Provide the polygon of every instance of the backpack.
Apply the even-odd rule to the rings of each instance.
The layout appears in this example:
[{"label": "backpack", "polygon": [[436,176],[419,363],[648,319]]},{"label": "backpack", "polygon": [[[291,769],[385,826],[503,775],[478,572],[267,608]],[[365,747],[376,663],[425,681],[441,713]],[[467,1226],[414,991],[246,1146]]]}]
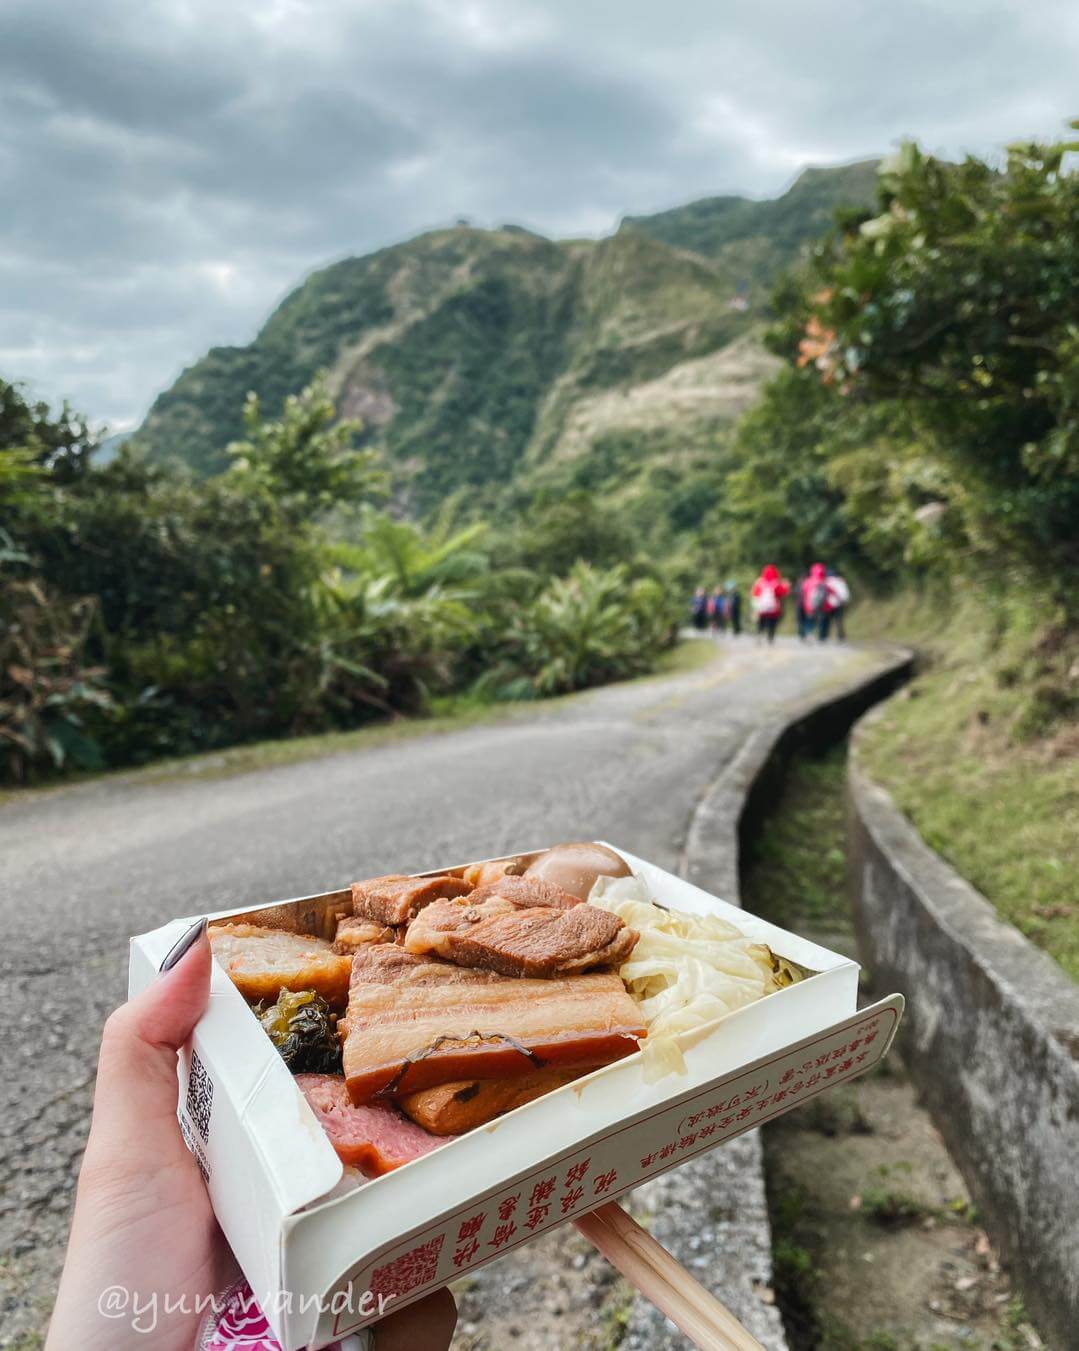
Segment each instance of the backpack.
[{"label": "backpack", "polygon": [[818,582],[810,590],[805,612],[812,617],[818,617],[826,611],[828,604],[829,596],[828,585],[824,582]]},{"label": "backpack", "polygon": [[780,607],[775,587],[770,583],[762,583],[759,592],[754,598],[755,607],[758,614],[769,615],[777,613]]}]

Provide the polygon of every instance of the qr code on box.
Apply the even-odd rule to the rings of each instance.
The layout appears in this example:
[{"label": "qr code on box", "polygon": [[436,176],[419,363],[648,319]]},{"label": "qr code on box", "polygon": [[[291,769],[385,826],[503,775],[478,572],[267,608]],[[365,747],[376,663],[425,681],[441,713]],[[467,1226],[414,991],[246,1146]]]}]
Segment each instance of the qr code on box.
[{"label": "qr code on box", "polygon": [[192,1052],[186,1099],[186,1113],[204,1141],[208,1141],[213,1099],[213,1082],[197,1054]]},{"label": "qr code on box", "polygon": [[402,1256],[376,1269],[372,1275],[369,1288],[373,1294],[395,1295],[400,1296],[435,1279],[437,1275],[439,1255],[446,1235],[440,1234],[434,1239],[411,1250]]},{"label": "qr code on box", "polygon": [[185,1114],[180,1114],[179,1121],[181,1131],[185,1144],[197,1163],[204,1180],[208,1183],[210,1179],[210,1171],[203,1144],[197,1139]]}]

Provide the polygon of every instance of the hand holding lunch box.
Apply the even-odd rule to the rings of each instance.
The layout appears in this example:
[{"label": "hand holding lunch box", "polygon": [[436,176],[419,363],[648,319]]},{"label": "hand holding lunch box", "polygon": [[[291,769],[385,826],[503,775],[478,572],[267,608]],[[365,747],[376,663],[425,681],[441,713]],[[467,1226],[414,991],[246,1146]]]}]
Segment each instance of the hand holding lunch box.
[{"label": "hand holding lunch box", "polygon": [[[416,874],[393,873],[301,899],[232,909],[213,918],[208,932],[215,956],[209,1005],[181,1052],[181,1124],[233,1252],[283,1351],[327,1347],[401,1309],[562,1223],[582,1221],[641,1183],[872,1067],[891,1043],[903,1003],[898,995],[857,1010],[857,964],[740,910],[628,852],[589,842]],[[179,921],[132,941],[131,992],[144,988],[185,926]],[[650,1296],[677,1320],[678,1291],[656,1274]],[[607,1245],[640,1240],[605,1228]]]}]

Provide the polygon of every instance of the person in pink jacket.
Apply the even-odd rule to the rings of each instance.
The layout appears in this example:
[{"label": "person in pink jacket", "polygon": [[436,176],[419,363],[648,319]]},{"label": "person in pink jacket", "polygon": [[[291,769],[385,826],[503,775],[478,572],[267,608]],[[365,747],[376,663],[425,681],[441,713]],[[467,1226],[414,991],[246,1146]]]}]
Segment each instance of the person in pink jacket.
[{"label": "person in pink jacket", "polygon": [[768,564],[763,569],[752,587],[751,598],[757,618],[758,635],[764,635],[771,644],[774,640],[775,633],[783,612],[783,600],[790,593],[791,587],[790,582],[781,576],[774,564]]},{"label": "person in pink jacket", "polygon": [[832,618],[840,604],[838,591],[828,576],[825,566],[820,562],[813,564],[807,577],[802,584],[802,606],[809,625],[817,629],[818,639],[823,642],[828,639]]}]

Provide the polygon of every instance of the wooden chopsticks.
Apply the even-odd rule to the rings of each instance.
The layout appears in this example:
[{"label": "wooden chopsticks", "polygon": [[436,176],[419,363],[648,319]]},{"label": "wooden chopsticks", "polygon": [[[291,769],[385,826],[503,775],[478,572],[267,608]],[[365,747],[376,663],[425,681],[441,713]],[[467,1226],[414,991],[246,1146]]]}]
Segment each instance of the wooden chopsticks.
[{"label": "wooden chopsticks", "polygon": [[718,1299],[709,1292],[669,1253],[616,1203],[611,1202],[573,1221],[576,1228],[647,1299],[659,1309],[702,1351],[763,1351],[761,1345]]}]

